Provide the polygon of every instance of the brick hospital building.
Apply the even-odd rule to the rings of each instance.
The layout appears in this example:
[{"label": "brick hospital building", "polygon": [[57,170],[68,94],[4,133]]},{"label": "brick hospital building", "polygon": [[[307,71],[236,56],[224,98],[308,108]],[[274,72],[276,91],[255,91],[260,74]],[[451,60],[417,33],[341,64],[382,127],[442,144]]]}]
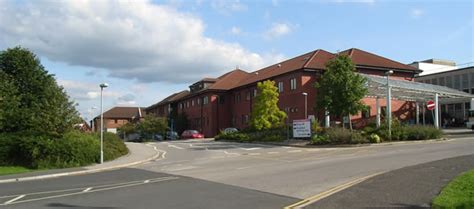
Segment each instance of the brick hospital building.
[{"label": "brick hospital building", "polygon": [[[279,108],[288,114],[288,121],[305,118],[305,99],[303,93],[307,93],[307,114],[316,118],[320,121],[324,121],[324,114],[320,112],[315,112],[314,108],[317,94],[314,84],[325,70],[325,66],[328,61],[334,58],[337,54],[319,49],[275,64],[253,72],[247,72],[240,69],[233,70],[216,78],[205,78],[192,84],[189,89],[173,94],[159,102],[146,108],[147,114],[154,114],[161,117],[169,117],[171,112],[186,113],[189,121],[189,128],[199,130],[208,138],[218,134],[220,130],[229,127],[244,128],[248,126],[253,103],[258,92],[256,88],[258,82],[269,80],[275,81],[279,92]],[[351,57],[359,73],[383,76],[389,69],[394,71],[390,78],[413,81],[416,74],[421,72],[417,68],[358,49],[352,48],[339,53]],[[395,116],[402,120],[409,120],[414,118],[413,112],[414,104],[410,102],[392,100],[392,111]],[[374,118],[376,113],[375,98],[366,98],[362,100],[370,107],[368,111],[354,115],[352,119],[356,126],[363,126],[369,119]],[[382,111],[386,105],[385,99],[379,99]],[[332,116],[331,120],[338,119]]]}]

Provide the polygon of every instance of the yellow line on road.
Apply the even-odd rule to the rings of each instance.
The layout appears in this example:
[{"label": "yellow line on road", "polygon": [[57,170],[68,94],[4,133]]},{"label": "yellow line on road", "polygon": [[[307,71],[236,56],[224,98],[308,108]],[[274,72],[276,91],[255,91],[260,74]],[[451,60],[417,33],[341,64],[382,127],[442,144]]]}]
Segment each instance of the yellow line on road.
[{"label": "yellow line on road", "polygon": [[331,195],[346,189],[362,182],[368,179],[381,174],[384,172],[380,172],[378,173],[377,173],[362,177],[348,182],[340,185],[328,190],[307,198],[288,206],[284,207],[284,209],[291,209],[302,208],[320,200]]}]

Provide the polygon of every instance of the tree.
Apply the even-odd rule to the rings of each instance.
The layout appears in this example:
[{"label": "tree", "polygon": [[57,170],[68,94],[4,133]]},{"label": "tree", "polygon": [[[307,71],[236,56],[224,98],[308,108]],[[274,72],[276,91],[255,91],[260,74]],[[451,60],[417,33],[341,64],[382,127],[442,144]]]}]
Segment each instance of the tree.
[{"label": "tree", "polygon": [[276,86],[274,81],[267,80],[267,81],[257,83],[257,88],[259,93],[255,99],[251,116],[250,124],[253,129],[258,130],[263,130],[280,127],[284,125],[284,121],[287,116],[285,112],[281,111],[278,106],[279,95],[278,90]]},{"label": "tree", "polygon": [[350,128],[352,131],[352,125],[350,115],[356,114],[366,108],[366,105],[361,101],[368,92],[366,85],[367,79],[354,72],[357,70],[349,57],[344,55],[338,55],[337,57],[329,61],[326,65],[326,70],[319,81],[315,85],[318,91],[316,104],[318,109],[323,110],[327,110],[330,114],[340,116],[341,120],[345,116],[349,117]]},{"label": "tree", "polygon": [[136,132],[136,125],[134,123],[128,122],[130,123],[127,123],[123,125],[119,128],[118,127],[118,131],[124,135],[124,139],[126,139],[128,135]]},{"label": "tree", "polygon": [[53,137],[59,137],[66,132],[72,129],[74,124],[78,123],[80,120],[78,113],[75,108],[74,102],[70,101],[62,87],[58,86],[53,75],[48,73],[41,64],[39,59],[33,53],[26,49],[20,47],[16,47],[0,52],[0,130],[5,133],[12,132],[18,132],[45,135]]},{"label": "tree", "polygon": [[144,135],[148,137],[152,136],[156,134],[164,134],[168,126],[167,125],[167,119],[165,118],[157,117],[153,115],[146,115],[143,121],[142,121],[137,125],[137,129]]}]

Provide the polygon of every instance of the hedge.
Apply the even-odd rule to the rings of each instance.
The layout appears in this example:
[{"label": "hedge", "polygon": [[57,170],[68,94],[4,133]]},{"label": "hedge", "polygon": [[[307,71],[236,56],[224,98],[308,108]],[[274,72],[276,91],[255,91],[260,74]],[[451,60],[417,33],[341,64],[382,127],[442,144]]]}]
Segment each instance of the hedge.
[{"label": "hedge", "polygon": [[[100,142],[96,134],[87,134],[74,131],[65,134],[62,138],[56,139],[52,139],[48,137],[20,134],[0,134],[0,165],[19,165],[35,169],[40,168],[62,168],[83,166],[99,162],[100,156]],[[104,160],[111,160],[128,153],[128,150],[123,142],[114,134],[106,133],[104,139]]]}]

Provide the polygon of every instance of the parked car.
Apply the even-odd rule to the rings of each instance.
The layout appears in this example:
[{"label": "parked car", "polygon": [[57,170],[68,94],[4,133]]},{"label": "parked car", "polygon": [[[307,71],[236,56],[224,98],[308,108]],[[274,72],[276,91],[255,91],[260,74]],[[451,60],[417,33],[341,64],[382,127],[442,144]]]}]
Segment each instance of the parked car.
[{"label": "parked car", "polygon": [[195,139],[204,138],[204,135],[200,133],[196,130],[187,130],[183,131],[183,132],[181,136],[182,139]]},{"label": "parked car", "polygon": [[174,140],[179,139],[179,136],[177,132],[173,131],[167,131],[165,137],[167,140]]},{"label": "parked car", "polygon": [[227,134],[239,132],[240,131],[236,128],[230,127],[226,128],[223,130],[224,135],[225,134]]}]

